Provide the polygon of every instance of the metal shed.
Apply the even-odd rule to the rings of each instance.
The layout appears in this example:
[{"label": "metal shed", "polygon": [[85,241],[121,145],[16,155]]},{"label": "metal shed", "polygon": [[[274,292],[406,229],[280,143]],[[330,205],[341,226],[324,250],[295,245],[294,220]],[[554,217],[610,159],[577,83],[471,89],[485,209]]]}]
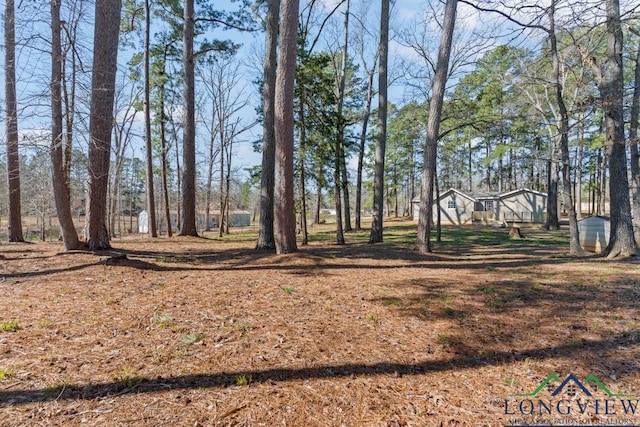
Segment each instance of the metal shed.
[{"label": "metal shed", "polygon": [[602,252],[607,247],[610,236],[610,220],[608,217],[600,216],[592,216],[578,221],[578,227],[581,247],[588,251],[596,253]]}]

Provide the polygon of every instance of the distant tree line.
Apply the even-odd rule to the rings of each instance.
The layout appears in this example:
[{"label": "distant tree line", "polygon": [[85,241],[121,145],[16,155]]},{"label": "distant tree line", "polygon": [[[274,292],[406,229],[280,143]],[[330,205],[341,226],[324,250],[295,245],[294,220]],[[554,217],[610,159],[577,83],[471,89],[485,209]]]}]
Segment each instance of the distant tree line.
[{"label": "distant tree line", "polygon": [[[549,194],[546,229],[558,229],[562,209],[569,216],[572,254],[581,255],[576,228],[586,201],[589,213],[601,214],[609,204],[613,232],[606,253],[612,256],[635,254],[640,220],[640,173],[637,141],[640,69],[638,6],[629,2],[572,0],[530,4],[467,0],[427,3],[412,21],[396,22],[388,0],[375,5],[359,0],[342,0],[331,6],[315,0],[268,0],[236,2],[233,10],[219,10],[210,2],[198,0],[113,0],[94,2],[75,0],[23,5],[16,16],[13,0],[5,2],[5,158],[0,161],[7,179],[3,192],[10,241],[22,241],[21,217],[45,210],[43,201],[34,211],[32,194],[49,192],[66,250],[78,247],[81,241],[93,250],[109,248],[111,237],[123,232],[121,213],[147,209],[149,236],[157,237],[160,224],[171,224],[172,211],[178,211],[178,234],[196,236],[196,211],[218,216],[218,234],[228,233],[230,210],[249,206],[251,187],[257,194],[255,208],[259,224],[257,248],[287,253],[308,242],[308,220],[319,223],[321,207],[332,206],[336,213],[336,243],[345,244],[345,233],[363,227],[362,214],[372,216],[370,243],[383,241],[383,217],[410,215],[412,199],[420,199],[417,249],[431,252],[432,206],[441,188],[455,187],[467,191],[499,192],[526,186]],[[259,124],[263,137],[254,144],[262,154],[262,164],[243,177],[235,164],[237,148]],[[253,66],[239,59],[240,33],[265,35]],[[18,73],[29,81],[16,81],[16,46],[33,51],[37,61],[52,65]],[[21,121],[41,131],[37,148],[19,140]],[[35,191],[32,161],[49,164],[50,177]],[[81,210],[87,221],[79,239],[74,220]],[[258,92],[261,100],[255,114],[250,114],[252,92]],[[253,69],[254,87],[246,86],[243,70]],[[404,50],[401,56],[390,49],[390,42]],[[95,28],[92,44],[86,36],[89,27]],[[228,39],[220,39],[222,29],[230,30]],[[16,86],[26,87],[18,100]],[[136,139],[144,148],[135,155]]]}]

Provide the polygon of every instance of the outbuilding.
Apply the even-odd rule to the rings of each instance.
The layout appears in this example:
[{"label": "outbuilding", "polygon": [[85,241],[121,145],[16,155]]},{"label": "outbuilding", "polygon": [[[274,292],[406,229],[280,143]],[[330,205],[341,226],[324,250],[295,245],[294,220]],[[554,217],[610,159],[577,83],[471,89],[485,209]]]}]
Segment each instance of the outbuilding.
[{"label": "outbuilding", "polygon": [[600,253],[607,247],[610,237],[610,218],[603,216],[592,216],[578,221],[578,228],[581,247],[589,252]]}]

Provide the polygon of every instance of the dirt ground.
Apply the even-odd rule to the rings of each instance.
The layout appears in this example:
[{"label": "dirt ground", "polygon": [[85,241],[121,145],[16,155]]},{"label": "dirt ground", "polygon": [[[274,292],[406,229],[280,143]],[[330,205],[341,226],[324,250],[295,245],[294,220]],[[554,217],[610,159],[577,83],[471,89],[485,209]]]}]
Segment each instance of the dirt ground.
[{"label": "dirt ground", "polygon": [[[575,259],[568,256],[565,234],[523,228],[524,240],[509,240],[507,230],[484,230],[478,238],[470,231],[435,246],[435,253],[426,256],[410,249],[412,224],[396,223],[388,231],[387,244],[366,245],[366,233],[347,234],[348,245],[341,247],[319,238],[298,253],[281,256],[253,251],[255,236],[245,232],[220,239],[192,238],[117,240],[112,251],[96,254],[84,252],[61,253],[61,243],[0,244],[0,426],[71,426],[495,426],[560,423],[640,425],[640,406],[636,415],[594,407],[542,420],[542,407],[529,412],[527,404],[556,399],[543,390],[522,408],[522,394],[531,393],[553,373],[562,381],[571,374],[582,381],[591,373],[614,394],[640,395],[640,261],[634,260],[607,261],[601,258]],[[580,397],[569,394],[564,404]]]}]

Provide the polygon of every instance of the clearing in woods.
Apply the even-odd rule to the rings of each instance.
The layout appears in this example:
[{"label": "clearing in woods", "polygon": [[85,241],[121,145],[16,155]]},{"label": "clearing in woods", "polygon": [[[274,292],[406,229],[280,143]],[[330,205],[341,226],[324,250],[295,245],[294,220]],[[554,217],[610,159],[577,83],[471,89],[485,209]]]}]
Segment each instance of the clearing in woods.
[{"label": "clearing in woods", "polygon": [[[313,229],[312,244],[295,254],[278,256],[253,250],[256,234],[238,233],[222,238],[192,238],[116,240],[112,251],[98,254],[83,252],[61,253],[60,243],[0,244],[0,425],[90,425],[183,426],[206,425],[373,426],[508,425],[554,418],[592,424],[628,418],[640,426],[640,414],[626,414],[615,400],[615,416],[593,406],[567,414],[540,405],[539,401],[557,403],[551,386],[534,392],[553,373],[562,381],[572,374],[582,382],[591,373],[612,393],[640,394],[640,266],[637,260],[574,259],[567,255],[567,233],[522,228],[523,239],[508,239],[509,229],[446,228],[434,254],[424,255],[411,250],[416,225],[390,221],[383,244],[367,245],[368,231],[349,233],[344,247],[334,245],[330,226]],[[563,406],[585,391],[573,386]],[[592,390],[594,399],[618,399]]]}]

